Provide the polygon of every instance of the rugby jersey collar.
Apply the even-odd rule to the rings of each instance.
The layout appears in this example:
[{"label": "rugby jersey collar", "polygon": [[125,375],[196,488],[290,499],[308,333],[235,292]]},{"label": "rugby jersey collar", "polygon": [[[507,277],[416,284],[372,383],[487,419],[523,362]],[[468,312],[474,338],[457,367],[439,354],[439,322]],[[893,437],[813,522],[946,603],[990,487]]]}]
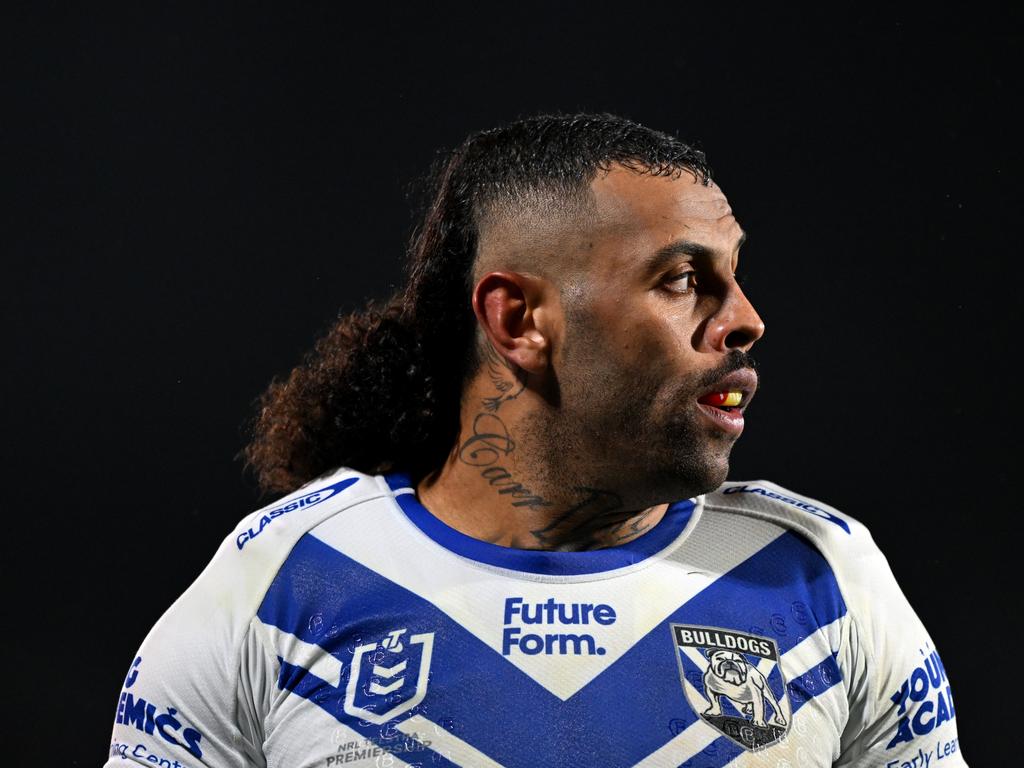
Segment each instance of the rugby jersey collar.
[{"label": "rugby jersey collar", "polygon": [[393,472],[383,475],[400,509],[420,531],[442,547],[460,556],[485,564],[515,571],[546,575],[566,576],[596,574],[636,565],[658,554],[673,544],[684,534],[692,517],[695,505],[694,499],[684,499],[671,504],[659,524],[640,536],[620,546],[580,552],[517,549],[494,544],[471,537],[451,527],[435,516],[418,500],[409,473]]}]

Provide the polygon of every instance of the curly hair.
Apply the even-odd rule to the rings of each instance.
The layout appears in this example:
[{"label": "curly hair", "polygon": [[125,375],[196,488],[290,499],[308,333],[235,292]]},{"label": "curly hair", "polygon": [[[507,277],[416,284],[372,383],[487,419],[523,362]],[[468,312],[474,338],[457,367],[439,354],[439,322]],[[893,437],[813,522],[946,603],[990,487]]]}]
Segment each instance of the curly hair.
[{"label": "curly hair", "polygon": [[475,341],[477,323],[471,306],[472,278],[482,220],[489,215],[513,214],[529,199],[546,199],[556,206],[583,202],[598,171],[620,164],[640,173],[667,176],[688,170],[706,185],[712,176],[703,153],[675,138],[613,114],[542,114],[469,135],[456,149],[438,155],[426,178],[425,203],[408,247],[405,284],[382,306],[371,300],[363,310],[341,316],[285,379],[275,379],[259,399],[248,442],[241,454],[264,493],[286,493],[337,467],[346,466],[371,474],[401,469],[416,479],[442,465],[459,435],[462,386],[476,374],[483,359]]}]

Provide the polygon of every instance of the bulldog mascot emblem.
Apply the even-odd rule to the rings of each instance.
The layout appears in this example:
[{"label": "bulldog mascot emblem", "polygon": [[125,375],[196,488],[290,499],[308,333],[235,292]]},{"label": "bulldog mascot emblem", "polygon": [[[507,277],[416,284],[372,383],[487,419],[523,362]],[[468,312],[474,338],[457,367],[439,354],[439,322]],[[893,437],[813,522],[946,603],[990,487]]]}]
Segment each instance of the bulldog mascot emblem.
[{"label": "bulldog mascot emblem", "polygon": [[747,750],[763,749],[777,742],[788,730],[791,716],[776,643],[770,638],[720,628],[671,624],[684,694],[695,713],[711,726]]}]

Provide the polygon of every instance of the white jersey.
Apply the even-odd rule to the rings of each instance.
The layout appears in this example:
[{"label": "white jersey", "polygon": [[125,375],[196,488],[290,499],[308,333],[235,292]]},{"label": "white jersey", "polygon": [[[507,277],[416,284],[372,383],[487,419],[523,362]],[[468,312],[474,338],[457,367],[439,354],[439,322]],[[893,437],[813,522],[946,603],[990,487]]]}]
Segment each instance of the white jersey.
[{"label": "white jersey", "polygon": [[420,766],[715,766],[941,768],[963,766],[949,681],[934,645],[864,526],[828,506],[766,482],[728,482],[713,493],[672,504],[660,524],[623,546],[586,552],[519,551],[475,540],[445,525],[420,504],[406,474],[368,475],[344,468],[249,516],[228,536],[207,568],[154,626],[129,669],[117,706],[108,765],[306,768]]}]

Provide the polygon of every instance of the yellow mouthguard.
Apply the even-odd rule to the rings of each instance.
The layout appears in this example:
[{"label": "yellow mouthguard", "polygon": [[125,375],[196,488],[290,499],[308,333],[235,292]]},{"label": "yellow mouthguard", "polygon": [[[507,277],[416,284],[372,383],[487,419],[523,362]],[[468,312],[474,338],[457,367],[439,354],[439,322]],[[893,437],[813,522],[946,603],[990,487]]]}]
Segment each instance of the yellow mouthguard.
[{"label": "yellow mouthguard", "polygon": [[722,405],[729,407],[738,406],[742,400],[742,393],[735,391],[729,391]]}]

